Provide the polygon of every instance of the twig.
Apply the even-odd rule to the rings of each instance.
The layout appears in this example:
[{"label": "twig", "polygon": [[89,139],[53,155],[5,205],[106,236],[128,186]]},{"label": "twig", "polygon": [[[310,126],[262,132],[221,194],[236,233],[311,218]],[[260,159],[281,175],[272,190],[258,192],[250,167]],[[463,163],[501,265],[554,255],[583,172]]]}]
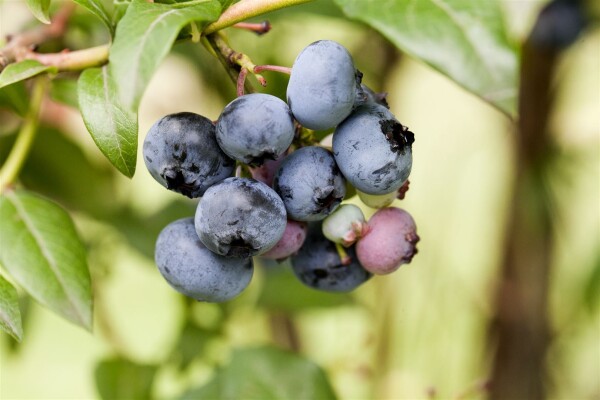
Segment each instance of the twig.
[{"label": "twig", "polygon": [[241,22],[233,25],[232,27],[239,29],[244,29],[255,33],[259,36],[269,32],[272,27],[269,21],[266,20],[260,23],[253,23]]},{"label": "twig", "polygon": [[57,38],[62,36],[66,30],[68,21],[75,8],[75,3],[67,2],[55,15],[51,24],[39,26],[31,30],[20,33],[9,37],[8,43],[4,48],[0,50],[0,72],[9,64],[24,59],[26,55],[32,53],[32,48],[49,40]]},{"label": "twig", "polygon": [[284,8],[309,2],[314,0],[242,0],[231,6],[221,15],[219,19],[206,27],[203,32],[204,35],[208,35],[217,31],[231,26],[235,24],[266,13]]},{"label": "twig", "polygon": [[25,59],[31,59],[36,60],[45,65],[56,67],[58,71],[79,71],[84,69],[103,65],[108,61],[109,49],[109,45],[102,45],[94,47],[75,51],[65,50],[59,53],[38,53],[30,51],[23,51],[15,61],[21,61]]},{"label": "twig", "polygon": [[566,38],[560,25],[565,12],[579,12],[565,7],[577,7],[576,3],[553,1],[546,6],[539,15],[531,35],[523,46],[520,80],[518,133],[515,137],[516,163],[513,196],[505,239],[505,248],[499,286],[496,295],[496,312],[490,339],[496,349],[490,387],[490,399],[543,399],[548,382],[546,371],[546,356],[551,337],[548,322],[548,294],[554,226],[550,195],[546,183],[546,177],[552,162],[552,137],[548,128],[555,93],[551,88],[560,53],[566,43],[572,43],[579,31],[570,30]]}]

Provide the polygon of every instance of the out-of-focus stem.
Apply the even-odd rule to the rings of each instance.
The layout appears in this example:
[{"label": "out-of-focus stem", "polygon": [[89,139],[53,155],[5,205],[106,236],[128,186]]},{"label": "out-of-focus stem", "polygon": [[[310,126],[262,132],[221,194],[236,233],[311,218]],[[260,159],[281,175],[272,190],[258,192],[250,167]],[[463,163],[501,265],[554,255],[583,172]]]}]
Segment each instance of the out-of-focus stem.
[{"label": "out-of-focus stem", "polygon": [[2,193],[8,188],[14,184],[28,155],[35,138],[38,129],[40,108],[48,85],[48,80],[44,77],[36,78],[33,88],[31,100],[29,109],[15,143],[6,161],[0,170],[0,193]]}]

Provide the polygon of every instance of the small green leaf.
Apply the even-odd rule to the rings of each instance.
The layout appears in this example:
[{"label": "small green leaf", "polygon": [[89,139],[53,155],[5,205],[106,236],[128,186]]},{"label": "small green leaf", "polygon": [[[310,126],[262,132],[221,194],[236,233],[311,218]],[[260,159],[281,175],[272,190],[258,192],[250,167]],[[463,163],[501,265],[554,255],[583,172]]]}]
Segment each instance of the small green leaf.
[{"label": "small green leaf", "polygon": [[115,40],[110,50],[110,72],[114,79],[123,106],[131,110],[136,110],[145,89],[151,77],[171,48],[180,30],[188,23],[195,21],[200,23],[199,30],[206,24],[219,18],[221,7],[217,0],[207,0],[203,2],[194,1],[189,5],[185,3],[171,4],[152,3],[142,0],[134,0],[128,8],[126,13],[117,26]]},{"label": "small green leaf", "polygon": [[100,19],[106,26],[109,30],[111,36],[114,36],[114,27],[111,21],[111,18],[103,5],[102,1],[98,0],[72,0],[85,8]]},{"label": "small green leaf", "polygon": [[0,328],[15,338],[16,340],[21,341],[22,337],[22,326],[18,295],[16,289],[6,280],[0,275]]},{"label": "small green leaf", "polygon": [[108,70],[108,66],[100,68],[87,69],[81,75],[78,82],[78,93],[80,109],[86,126],[97,146],[115,167],[127,177],[131,177],[135,174],[137,147],[137,135],[138,129],[137,114],[118,102],[117,90]]},{"label": "small green leaf", "polygon": [[156,366],[148,365],[142,365],[120,358],[102,361],[96,366],[95,375],[96,385],[101,398],[106,400],[121,399],[133,400],[138,399],[146,400],[152,398],[151,392],[153,380],[157,370]]},{"label": "small green leaf", "polygon": [[503,22],[503,16],[498,2],[487,0],[418,0],[408,1],[386,0],[369,1],[361,0],[335,0],[347,16],[366,23],[380,32],[401,50],[423,61],[510,116],[516,115],[517,77],[518,56],[514,46],[509,43]]},{"label": "small green leaf", "polygon": [[25,60],[17,63],[9,64],[0,74],[0,88],[25,80],[47,71],[55,72],[56,68],[51,66],[47,66],[35,60]]},{"label": "small green leaf", "polygon": [[29,107],[29,96],[23,82],[20,82],[4,87],[0,90],[0,107],[4,107],[9,108],[13,110],[21,116],[25,116]]},{"label": "small green leaf", "polygon": [[16,191],[3,194],[0,198],[0,238],[0,262],[20,286],[39,302],[65,318],[87,329],[91,329],[92,321],[92,298],[90,277],[86,259],[86,251],[78,236],[70,216],[58,205],[37,195],[24,191]]},{"label": "small green leaf", "polygon": [[217,372],[214,378],[204,386],[186,393],[180,398],[185,400],[208,399],[214,400],[237,399],[333,399],[337,398],[324,371],[317,365],[301,356],[272,347],[264,347],[236,350],[229,365]]},{"label": "small green leaf", "polygon": [[26,0],[26,3],[33,15],[40,21],[46,24],[50,24],[49,11],[50,4],[50,0]]}]

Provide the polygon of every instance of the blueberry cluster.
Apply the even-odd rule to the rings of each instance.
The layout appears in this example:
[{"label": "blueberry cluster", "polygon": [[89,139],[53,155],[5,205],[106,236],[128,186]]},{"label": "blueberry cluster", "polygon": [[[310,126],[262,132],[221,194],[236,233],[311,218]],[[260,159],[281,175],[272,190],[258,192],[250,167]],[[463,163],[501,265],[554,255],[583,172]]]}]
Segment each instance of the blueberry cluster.
[{"label": "blueberry cluster", "polygon": [[[388,107],[384,97],[361,84],[362,75],[355,67],[349,52],[337,42],[324,40],[310,44],[298,56],[293,65],[287,91],[287,102],[267,94],[249,94],[240,96],[227,105],[215,123],[200,115],[186,112],[164,116],[152,126],[144,140],[143,155],[150,174],[166,188],[192,198],[200,198],[194,218],[176,220],[163,229],[156,242],[155,260],[160,272],[173,288],[187,296],[203,301],[220,302],[229,300],[241,293],[252,279],[254,256],[280,260],[290,257],[293,270],[301,282],[315,289],[336,292],[351,291],[375,274],[388,274],[412,259],[418,238],[414,221],[406,211],[388,206],[406,192],[412,164],[413,133],[397,121]],[[299,140],[301,130],[325,130],[334,128],[330,146]],[[355,190],[365,205],[379,209],[367,222],[359,206],[341,203]]]}]

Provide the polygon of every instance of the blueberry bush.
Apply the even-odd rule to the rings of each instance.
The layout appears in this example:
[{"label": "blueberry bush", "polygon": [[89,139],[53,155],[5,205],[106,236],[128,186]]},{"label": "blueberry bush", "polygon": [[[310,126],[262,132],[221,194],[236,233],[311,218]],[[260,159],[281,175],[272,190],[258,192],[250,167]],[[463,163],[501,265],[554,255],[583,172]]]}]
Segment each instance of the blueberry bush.
[{"label": "blueberry bush", "polygon": [[[1,373],[1,397],[136,399],[163,398],[191,399],[482,398],[593,398],[600,395],[597,330],[600,296],[598,136],[598,83],[598,59],[597,4],[579,0],[517,2],[494,0],[21,0],[0,2],[0,197],[0,347],[11,371]],[[58,378],[30,387],[18,383],[41,371]],[[77,368],[80,374],[65,387],[60,378]],[[35,343],[52,351],[32,354]]]}]

